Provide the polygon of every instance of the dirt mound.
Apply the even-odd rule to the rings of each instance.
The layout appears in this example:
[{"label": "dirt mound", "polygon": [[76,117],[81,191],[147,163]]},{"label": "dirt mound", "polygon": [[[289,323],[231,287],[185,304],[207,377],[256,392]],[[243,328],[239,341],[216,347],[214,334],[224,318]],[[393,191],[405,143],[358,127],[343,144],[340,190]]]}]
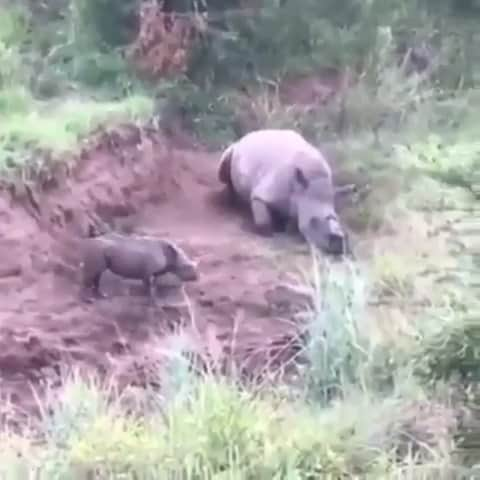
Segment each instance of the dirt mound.
[{"label": "dirt mound", "polygon": [[[3,261],[0,270],[0,288],[3,294],[0,316],[0,376],[4,393],[11,393],[13,402],[23,408],[32,408],[28,382],[38,385],[48,375],[57,374],[64,363],[92,367],[101,372],[117,374],[125,383],[141,384],[147,381],[144,373],[150,363],[157,360],[163,342],[179,324],[194,338],[199,349],[225,360],[236,359],[244,368],[245,373],[257,374],[259,370],[290,358],[296,351],[294,343],[296,327],[292,322],[299,303],[288,290],[277,287],[284,278],[290,259],[284,254],[294,241],[282,236],[269,240],[253,235],[249,230],[247,218],[232,212],[231,207],[225,204],[216,174],[217,155],[177,148],[155,134],[126,126],[111,134],[102,134],[83,151],[69,175],[40,192],[32,192],[21,201],[16,201],[5,191],[0,198],[0,249]],[[159,289],[157,306],[151,305],[138,282],[130,282],[108,273],[103,274],[101,287],[110,297],[89,305],[79,299],[78,255],[67,239],[84,234],[93,218],[99,218],[127,231],[165,236],[178,242],[199,264],[201,279],[180,289],[167,277]]]}]

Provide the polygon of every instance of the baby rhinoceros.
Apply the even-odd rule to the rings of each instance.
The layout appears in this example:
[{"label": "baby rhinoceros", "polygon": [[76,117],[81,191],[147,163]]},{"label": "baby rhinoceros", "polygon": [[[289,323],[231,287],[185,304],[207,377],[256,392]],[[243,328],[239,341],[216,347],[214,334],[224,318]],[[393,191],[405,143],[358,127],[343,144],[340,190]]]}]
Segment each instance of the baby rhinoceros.
[{"label": "baby rhinoceros", "polygon": [[100,278],[104,271],[109,270],[115,274],[125,278],[142,280],[152,299],[154,298],[155,280],[160,276],[167,273],[173,273],[183,281],[196,281],[199,277],[196,264],[189,259],[183,250],[169,241],[152,237],[128,236],[112,233],[86,239],[84,244],[83,271],[83,285],[85,289],[91,289],[97,297],[106,297],[100,290]]},{"label": "baby rhinoceros", "polygon": [[[230,194],[249,204],[257,231],[264,233],[272,232],[273,218],[282,218],[294,223],[305,239],[324,251],[334,254],[344,254],[346,249],[346,236],[340,224],[334,205],[336,190],[333,185],[331,168],[319,150],[309,143],[296,131],[285,129],[264,129],[250,132],[227,148],[222,154],[218,168],[218,176],[220,181],[228,186]],[[337,192],[343,192],[351,187],[338,187]]]}]

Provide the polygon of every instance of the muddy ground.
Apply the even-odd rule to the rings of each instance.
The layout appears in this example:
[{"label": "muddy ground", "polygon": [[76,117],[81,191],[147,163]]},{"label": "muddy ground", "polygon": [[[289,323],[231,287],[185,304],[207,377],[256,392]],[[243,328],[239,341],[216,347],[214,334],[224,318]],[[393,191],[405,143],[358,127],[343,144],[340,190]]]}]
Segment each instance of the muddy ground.
[{"label": "muddy ground", "polygon": [[[212,154],[191,145],[182,146],[154,133],[147,134],[131,126],[123,126],[112,134],[100,133],[85,147],[72,168],[62,176],[61,167],[53,179],[47,179],[44,190],[35,189],[27,196],[5,190],[0,198],[0,243],[2,263],[0,283],[2,306],[0,310],[0,374],[3,395],[10,394],[14,406],[33,409],[31,385],[40,386],[43,380],[59,374],[62,365],[88,366],[102,373],[115,374],[122,383],[143,385],[173,330],[182,327],[198,351],[230,361],[234,358],[245,372],[256,375],[265,367],[272,368],[294,356],[297,329],[293,319],[302,306],[302,301],[282,286],[293,266],[292,260],[309,262],[308,251],[299,238],[278,234],[269,239],[254,234],[247,213],[228,203],[216,176],[218,153]],[[199,263],[201,277],[198,282],[185,284],[183,290],[175,284],[175,278],[165,278],[159,288],[157,306],[150,304],[141,284],[104,273],[101,287],[110,297],[90,304],[81,300],[77,239],[85,233],[93,217],[108,221],[121,231],[163,236],[175,240]],[[285,255],[293,250],[297,255]]]}]

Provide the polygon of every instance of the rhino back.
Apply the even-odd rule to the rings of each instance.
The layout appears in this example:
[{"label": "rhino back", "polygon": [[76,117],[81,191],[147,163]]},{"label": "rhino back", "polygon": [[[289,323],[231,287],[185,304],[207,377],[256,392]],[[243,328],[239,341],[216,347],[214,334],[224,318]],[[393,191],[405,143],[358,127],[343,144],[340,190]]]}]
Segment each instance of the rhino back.
[{"label": "rhino back", "polygon": [[161,269],[165,266],[165,258],[162,251],[157,247],[144,241],[139,242],[135,240],[131,242],[125,241],[110,245],[106,248],[105,253],[108,265],[112,272],[127,278],[137,279],[143,278],[151,272]]},{"label": "rhino back", "polygon": [[332,176],[328,164],[318,149],[308,142],[298,133],[293,130],[283,129],[265,129],[251,132],[246,135],[236,142],[231,161],[231,180],[236,192],[243,198],[248,199],[254,189],[261,185],[263,189],[273,189],[278,190],[274,196],[283,196],[287,193],[293,165],[302,168],[308,177],[320,175],[325,176]]}]

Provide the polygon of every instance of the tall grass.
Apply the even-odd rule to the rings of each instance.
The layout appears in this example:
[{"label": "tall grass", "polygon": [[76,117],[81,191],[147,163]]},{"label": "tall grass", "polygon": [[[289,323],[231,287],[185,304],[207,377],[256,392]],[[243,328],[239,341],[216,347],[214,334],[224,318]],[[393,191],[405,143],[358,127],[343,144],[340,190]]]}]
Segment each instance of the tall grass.
[{"label": "tall grass", "polygon": [[[411,270],[403,250],[391,254],[340,265],[324,261],[318,254],[312,254],[312,268],[298,277],[296,287],[311,300],[300,320],[305,324],[303,366],[298,367],[297,383],[288,381],[269,390],[253,390],[231,378],[192,373],[182,341],[172,348],[165,370],[160,371],[162,390],[122,391],[114,381],[106,383],[74,371],[62,377],[63,386],[38,397],[40,418],[32,417],[20,435],[5,428],[1,432],[0,474],[7,479],[169,478],[204,479],[392,478],[409,479],[473,478],[476,472],[455,451],[455,433],[466,433],[457,424],[458,406],[474,413],[471,384],[478,381],[478,318],[474,282],[466,271],[478,267],[472,262],[456,270],[449,282],[431,284],[420,314],[408,302],[419,299],[418,270]],[[223,144],[238,134],[234,118],[240,105],[228,79],[253,81],[243,60],[249,59],[258,88],[249,105],[260,126],[294,127],[315,141],[331,140],[346,168],[361,174],[374,186],[375,194],[352,211],[367,232],[382,237],[388,213],[394,237],[402,234],[412,209],[437,217],[451,206],[464,221],[474,207],[478,148],[478,91],[449,95],[425,77],[407,75],[395,56],[398,29],[407,23],[423,21],[413,2],[394,4],[401,22],[387,21],[393,2],[306,2],[300,7],[292,2],[283,10],[273,5],[254,18],[226,18],[229,33],[208,40],[209,61],[191,66],[190,79],[158,86],[159,93],[182,107],[202,138],[209,135]],[[60,150],[74,146],[78,138],[99,124],[114,119],[138,120],[153,113],[154,100],[143,92],[118,95],[117,73],[131,87],[128,69],[117,52],[104,45],[122,41],[110,30],[108,39],[92,35],[93,47],[81,23],[112,20],[95,18],[95,4],[81,0],[55,36],[48,32],[40,37],[46,52],[38,82],[32,82],[30,62],[38,62],[38,53],[27,55],[22,15],[0,15],[0,170],[7,170],[31,161],[31,146]],[[315,108],[287,107],[263,85],[290,72],[312,72],[322,65],[348,66],[359,61],[365,73],[341,102]],[[410,326],[409,335],[383,336],[372,314],[372,297],[375,293],[387,304],[382,323],[395,331],[393,309],[399,305]],[[436,266],[435,277],[445,277],[442,260],[434,251],[428,259]],[[462,448],[475,450],[475,430]],[[463,397],[455,404],[440,386]],[[102,90],[106,86],[122,99],[114,100]],[[327,17],[325,9],[343,6]],[[462,260],[459,254],[449,254],[449,260]]]},{"label": "tall grass", "polygon": [[371,327],[361,321],[364,314],[357,307],[366,296],[360,272],[348,268],[341,272],[325,271],[314,257],[312,277],[308,278],[312,309],[306,313],[308,332],[306,350],[308,365],[303,374],[308,395],[287,399],[275,389],[253,390],[231,379],[207,373],[195,375],[185,369],[185,343],[173,342],[162,376],[166,389],[136,392],[134,403],[129,389],[121,391],[113,381],[105,382],[74,370],[65,374],[62,388],[47,389],[46,395],[37,397],[41,415],[21,437],[5,431],[0,456],[0,470],[5,478],[21,478],[86,479],[95,474],[99,478],[174,478],[197,479],[220,478],[282,479],[297,478],[392,478],[407,479],[460,478],[461,470],[456,464],[451,442],[456,431],[455,412],[444,399],[429,392],[413,378],[396,377],[394,382],[385,381],[385,371],[400,373],[394,366],[375,361]]},{"label": "tall grass", "polygon": [[306,353],[309,365],[306,376],[306,385],[309,393],[314,395],[317,401],[325,404],[333,397],[343,395],[345,388],[355,385],[368,392],[371,379],[366,371],[375,348],[374,339],[365,335],[369,325],[362,324],[366,320],[365,311],[367,296],[364,276],[358,272],[358,267],[347,263],[346,272],[334,267],[314,253],[312,272],[299,283],[310,287],[306,290],[299,288],[313,299],[312,309],[307,313],[307,330],[309,338],[306,348]]}]

